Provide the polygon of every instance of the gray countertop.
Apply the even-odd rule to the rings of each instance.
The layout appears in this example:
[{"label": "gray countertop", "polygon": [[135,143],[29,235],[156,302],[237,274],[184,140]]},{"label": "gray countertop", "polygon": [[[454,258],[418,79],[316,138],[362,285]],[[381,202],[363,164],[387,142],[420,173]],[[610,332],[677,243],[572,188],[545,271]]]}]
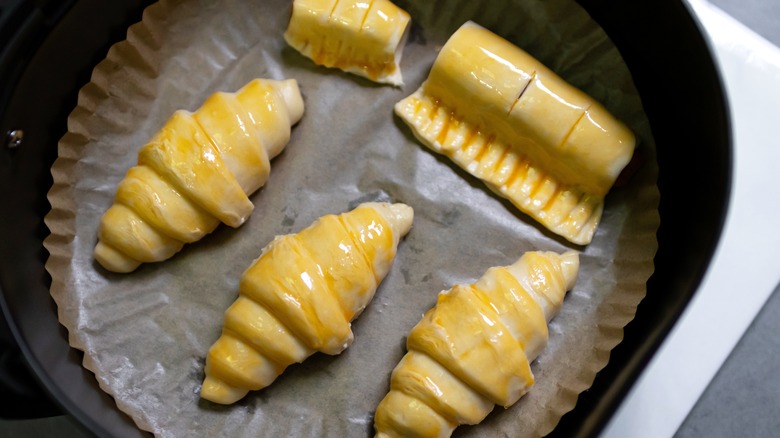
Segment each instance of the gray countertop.
[{"label": "gray countertop", "polygon": [[780,0],[708,0],[710,3],[715,5],[739,21],[777,46],[780,46]]},{"label": "gray countertop", "polygon": [[689,414],[675,436],[681,438],[706,437],[710,438],[749,436],[758,438],[763,437],[777,437],[780,432],[780,371],[780,339],[777,335],[780,331],[780,286],[775,291]]}]

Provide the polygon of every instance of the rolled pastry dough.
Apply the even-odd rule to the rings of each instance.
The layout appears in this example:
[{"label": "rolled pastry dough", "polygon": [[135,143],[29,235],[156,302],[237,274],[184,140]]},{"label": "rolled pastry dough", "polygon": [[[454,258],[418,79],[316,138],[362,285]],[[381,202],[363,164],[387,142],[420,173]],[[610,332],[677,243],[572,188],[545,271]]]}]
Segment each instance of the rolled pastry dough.
[{"label": "rolled pastry dough", "polygon": [[427,79],[416,92],[396,104],[395,111],[411,128],[416,137],[426,146],[449,157],[462,168],[482,180],[494,191],[552,231],[577,244],[590,243],[601,216],[605,196],[633,155],[635,139],[631,131],[597,102],[569,84],[524,51],[473,22],[468,22],[452,35],[440,52]]},{"label": "rolled pastry dough", "polygon": [[395,256],[399,239],[409,231],[413,218],[413,209],[405,204],[365,203],[350,212],[325,216],[298,234],[278,237],[265,248],[262,254],[245,272],[240,282],[239,297],[225,313],[222,335],[211,348],[206,359],[205,377],[200,394],[202,398],[221,404],[230,404],[242,398],[251,390],[258,390],[271,384],[290,364],[301,362],[316,351],[334,355],[344,350],[353,340],[350,322],[360,314],[373,297],[378,285],[389,271]]},{"label": "rolled pastry dough", "polygon": [[439,294],[438,302],[411,331],[407,339],[407,353],[391,374],[390,391],[380,403],[376,411],[374,423],[377,437],[448,437],[459,424],[479,424],[497,404],[508,408],[525,394],[534,382],[530,364],[546,345],[548,337],[547,324],[557,313],[563,301],[565,293],[573,287],[580,266],[577,252],[569,251],[561,255],[553,252],[528,252],[511,266],[490,268],[475,284],[456,286]]},{"label": "rolled pastry dough", "polygon": [[362,76],[376,82],[401,86],[403,82],[399,64],[407,35],[410,18],[409,14],[387,0],[295,0],[289,25],[284,37],[288,44],[319,65],[338,68],[344,71]]},{"label": "rolled pastry dough", "polygon": [[137,165],[130,169],[118,187],[113,204],[101,219],[94,257],[104,268],[116,272],[131,272],[144,262],[156,262],[170,258],[186,243],[196,242],[222,222],[234,228],[242,224],[255,208],[247,197],[267,182],[270,171],[270,160],[281,152],[290,139],[291,126],[301,119],[304,107],[296,80],[282,81],[255,79],[234,93],[214,93],[196,112],[176,111],[151,141],[140,150]]}]

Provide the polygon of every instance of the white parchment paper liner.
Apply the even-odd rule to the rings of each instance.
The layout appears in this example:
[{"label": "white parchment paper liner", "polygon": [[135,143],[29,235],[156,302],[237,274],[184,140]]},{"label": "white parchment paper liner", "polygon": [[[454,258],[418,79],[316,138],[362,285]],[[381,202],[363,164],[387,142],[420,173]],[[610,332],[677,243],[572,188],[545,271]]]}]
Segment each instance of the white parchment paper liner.
[{"label": "white parchment paper liner", "polygon": [[[413,92],[426,77],[438,50],[454,30],[469,18],[511,40],[600,101],[635,131],[640,142],[641,168],[628,185],[610,192],[601,224],[591,245],[582,249],[579,280],[551,326],[549,345],[532,367],[537,381],[530,393],[508,411],[498,407],[481,425],[456,429],[456,436],[536,436],[550,432],[604,365],[643,296],[657,245],[655,234],[658,225],[655,148],[641,102],[617,50],[584,11],[572,1],[398,1],[413,17],[413,28],[401,64],[406,85],[403,89],[375,85],[367,80],[314,65],[285,44],[282,37],[291,10],[288,0],[160,1],[145,10],[142,22],[129,28],[127,40],[114,46],[81,92],[52,170],[54,181],[49,197],[53,209],[46,219],[52,235],[44,242],[51,255],[46,267],[53,278],[51,292],[73,347],[84,351],[84,366],[96,374],[99,384],[141,428],[161,436],[370,436],[374,409],[388,389],[389,374],[404,352],[405,335],[435,301],[438,292],[458,282],[474,282],[489,266],[510,264],[527,250],[566,250],[571,246],[540,227],[447,160],[422,147],[392,111],[394,103]],[[396,200],[415,207],[414,229],[400,245],[395,264],[366,311],[353,325],[355,344],[337,358],[319,354],[289,369],[270,387],[226,408],[198,399],[205,354],[220,332],[223,312],[236,296],[239,277],[274,235],[300,231],[321,215],[344,211],[365,200]],[[98,220],[111,203],[117,184],[136,160],[137,151],[177,108],[194,110],[214,91],[234,91],[254,77],[298,79],[307,108],[286,150],[273,161],[269,183],[251,198],[257,208],[247,224],[236,230],[224,226],[166,262],[145,265],[130,275],[108,274],[92,258]]]}]

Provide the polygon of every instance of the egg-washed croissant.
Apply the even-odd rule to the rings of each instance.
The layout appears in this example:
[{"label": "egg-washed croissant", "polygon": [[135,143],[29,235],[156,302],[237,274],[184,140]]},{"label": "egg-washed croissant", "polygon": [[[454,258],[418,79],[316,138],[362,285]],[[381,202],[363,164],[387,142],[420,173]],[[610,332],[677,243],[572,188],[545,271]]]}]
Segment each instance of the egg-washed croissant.
[{"label": "egg-washed croissant", "polygon": [[402,76],[399,65],[408,32],[409,14],[387,0],[294,0],[290,22],[284,36],[289,45],[319,65],[338,68],[344,71],[358,75],[380,83],[386,83],[398,86],[403,84]]},{"label": "egg-washed croissant", "polygon": [[222,334],[208,352],[205,368],[205,377],[200,394],[202,398],[221,404],[231,404],[242,398],[251,390],[259,390],[269,385],[291,364],[301,362],[317,351],[332,355],[339,354],[352,343],[351,321],[358,316],[372,299],[379,284],[389,272],[396,253],[399,240],[409,231],[413,220],[413,209],[405,204],[363,203],[353,210],[339,215],[326,215],[296,235],[279,236],[264,249],[262,255],[246,270],[240,281],[238,298],[225,312]]},{"label": "egg-washed croissant", "polygon": [[514,205],[550,230],[574,243],[584,245],[590,243],[602,213],[605,196],[634,153],[635,138],[631,131],[596,101],[566,82],[527,53],[486,29],[472,22],[468,22],[453,34],[437,56],[428,78],[416,92],[396,104],[395,111],[411,128],[416,137],[429,148],[451,158],[457,165],[484,181],[491,190],[511,201]]},{"label": "egg-washed croissant", "polygon": [[427,312],[407,337],[407,352],[391,374],[390,391],[380,403],[375,414],[374,426],[378,438],[401,437],[448,437],[459,424],[479,424],[497,404],[508,408],[525,394],[534,382],[530,364],[545,346],[548,338],[547,324],[559,310],[566,292],[573,287],[579,268],[579,255],[571,250],[560,255],[554,252],[528,252],[511,266],[490,268],[474,285],[459,285],[440,293],[435,307]]},{"label": "egg-washed croissant", "polygon": [[102,217],[98,232],[98,242],[94,251],[95,259],[109,271],[124,273],[133,271],[142,263],[166,260],[180,250],[184,244],[196,241],[212,231],[221,221],[232,227],[240,227],[255,208],[248,196],[266,183],[270,172],[270,160],[282,151],[290,139],[292,125],[300,120],[305,107],[296,81],[255,79],[234,93],[214,93],[194,113],[177,110],[160,130],[139,152],[137,166],[132,167],[118,186],[113,204]]}]

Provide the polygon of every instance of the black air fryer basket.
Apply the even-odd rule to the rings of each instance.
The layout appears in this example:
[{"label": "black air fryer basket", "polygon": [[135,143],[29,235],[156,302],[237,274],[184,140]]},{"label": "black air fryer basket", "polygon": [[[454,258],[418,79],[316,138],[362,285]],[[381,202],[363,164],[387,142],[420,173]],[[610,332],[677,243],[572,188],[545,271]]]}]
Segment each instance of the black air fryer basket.
[{"label": "black air fryer basket", "polygon": [[[125,38],[128,26],[139,21],[147,0],[0,0],[0,191],[0,302],[7,327],[1,327],[3,344],[0,359],[0,388],[4,390],[3,417],[30,417],[68,413],[98,436],[142,436],[131,420],[117,409],[113,399],[100,390],[93,375],[81,366],[82,353],[69,348],[67,332],[58,322],[56,307],[49,294],[51,280],[44,267],[48,254],[41,243],[49,234],[43,220],[49,209],[47,193],[52,183],[51,166],[57,155],[57,143],[65,132],[68,113],[75,107],[78,90],[89,81],[91,71],[112,44]],[[600,24],[618,48],[632,74],[655,138],[659,171],[660,221],[655,271],[647,285],[647,296],[637,310],[636,318],[626,327],[624,341],[613,350],[608,366],[599,373],[592,387],[581,395],[574,410],[564,416],[552,436],[594,436],[604,426],[698,288],[720,236],[728,204],[732,167],[731,136],[723,85],[702,29],[683,0],[581,0],[577,1]]]}]

